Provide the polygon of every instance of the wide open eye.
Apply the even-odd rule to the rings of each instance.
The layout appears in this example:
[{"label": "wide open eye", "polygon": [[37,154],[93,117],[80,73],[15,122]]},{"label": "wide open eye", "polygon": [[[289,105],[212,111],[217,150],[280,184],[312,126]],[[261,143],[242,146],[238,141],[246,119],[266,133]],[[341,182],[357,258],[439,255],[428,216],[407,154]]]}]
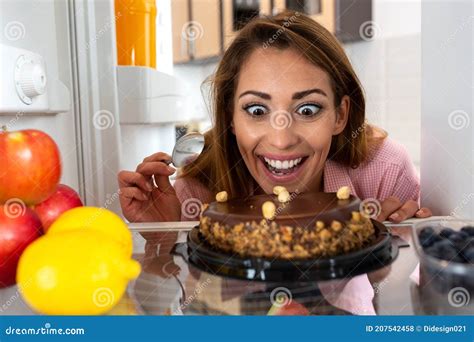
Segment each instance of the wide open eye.
[{"label": "wide open eye", "polygon": [[322,108],[320,105],[316,104],[302,104],[296,111],[297,113],[305,117],[311,117],[316,115]]},{"label": "wide open eye", "polygon": [[256,104],[250,104],[252,105],[245,106],[244,109],[247,113],[253,116],[261,116],[267,113],[268,111],[266,107],[262,105]]}]

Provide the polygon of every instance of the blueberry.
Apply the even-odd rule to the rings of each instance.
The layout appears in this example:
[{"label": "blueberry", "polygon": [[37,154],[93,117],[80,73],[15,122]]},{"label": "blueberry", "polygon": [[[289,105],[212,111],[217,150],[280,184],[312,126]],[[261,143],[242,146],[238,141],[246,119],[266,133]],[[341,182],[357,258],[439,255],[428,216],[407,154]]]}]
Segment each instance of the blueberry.
[{"label": "blueberry", "polygon": [[464,260],[460,254],[455,250],[454,250],[445,251],[445,252],[442,258],[442,259],[447,261],[450,262],[455,262],[464,263]]},{"label": "blueberry", "polygon": [[455,240],[454,245],[459,252],[462,252],[464,249],[469,247],[470,243],[468,240],[464,240],[460,241],[456,241]]},{"label": "blueberry", "polygon": [[442,259],[438,251],[438,248],[434,247],[436,246],[432,246],[425,249],[425,253],[429,255],[434,257]]},{"label": "blueberry", "polygon": [[474,263],[474,246],[463,251],[463,255],[465,260],[470,263]]},{"label": "blueberry", "polygon": [[469,236],[467,233],[461,231],[459,232],[455,232],[449,235],[448,239],[454,242],[459,242],[466,241]]},{"label": "blueberry", "polygon": [[467,234],[472,237],[474,237],[474,226],[466,226],[462,228],[461,227],[461,231],[465,232]]},{"label": "blueberry", "polygon": [[419,234],[421,235],[423,234],[427,234],[431,235],[435,233],[434,229],[431,227],[426,227],[422,229]]},{"label": "blueberry", "polygon": [[452,244],[449,243],[449,240],[444,240],[448,243],[439,243],[428,248],[424,251],[429,255],[435,257],[439,259],[448,261],[449,262],[464,262],[464,259],[459,254]]},{"label": "blueberry", "polygon": [[433,235],[431,241],[432,239],[432,243],[434,244],[438,243],[444,239],[438,235]]},{"label": "blueberry", "polygon": [[453,234],[456,232],[452,229],[450,228],[446,228],[440,231],[439,235],[444,238],[448,238]]},{"label": "blueberry", "polygon": [[442,251],[451,250],[455,250],[455,246],[454,244],[451,240],[447,239],[443,239],[439,241],[438,241],[435,243],[434,244],[435,247],[442,252]]},{"label": "blueberry", "polygon": [[457,262],[463,262],[463,260],[458,251],[455,245],[451,240],[447,239],[444,239],[434,244],[434,246],[436,249],[436,253],[438,258],[448,261]]},{"label": "blueberry", "polygon": [[430,227],[425,227],[427,228],[424,228],[420,231],[419,236],[420,243],[424,249],[430,246],[435,242],[439,240],[439,237],[435,234],[434,229]]},{"label": "blueberry", "polygon": [[432,245],[434,241],[433,236],[428,236],[424,237],[420,237],[420,244],[421,244],[423,248],[427,248],[431,246]]}]

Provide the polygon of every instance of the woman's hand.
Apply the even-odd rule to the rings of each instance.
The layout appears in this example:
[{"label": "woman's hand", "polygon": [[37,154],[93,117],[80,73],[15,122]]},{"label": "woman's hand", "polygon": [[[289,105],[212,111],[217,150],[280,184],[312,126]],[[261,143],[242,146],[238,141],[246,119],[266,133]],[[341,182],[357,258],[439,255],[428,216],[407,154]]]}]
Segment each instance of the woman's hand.
[{"label": "woman's hand", "polygon": [[[124,216],[131,222],[181,221],[181,205],[174,189],[170,182],[169,178],[176,170],[165,163],[171,160],[170,156],[162,152],[158,152],[144,159],[142,163],[138,165],[135,172],[129,171],[121,171],[118,176],[118,180],[120,189],[120,203]],[[154,185],[152,176],[154,177],[156,185]]]},{"label": "woman's hand", "polygon": [[432,213],[430,209],[425,207],[421,208],[418,207],[418,203],[414,200],[410,200],[405,203],[401,203],[397,197],[391,196],[384,200],[381,204],[381,212],[377,218],[377,220],[381,222],[388,219],[392,222],[397,223],[412,217],[421,218],[426,218],[432,216]]}]

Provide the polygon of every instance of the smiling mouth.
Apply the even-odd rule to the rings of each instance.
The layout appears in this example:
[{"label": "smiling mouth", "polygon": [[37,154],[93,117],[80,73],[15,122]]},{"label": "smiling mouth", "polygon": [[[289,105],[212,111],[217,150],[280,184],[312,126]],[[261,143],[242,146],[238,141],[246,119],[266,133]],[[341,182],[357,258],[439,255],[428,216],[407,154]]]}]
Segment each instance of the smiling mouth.
[{"label": "smiling mouth", "polygon": [[266,168],[273,174],[277,176],[281,176],[290,174],[297,171],[301,167],[308,157],[306,156],[293,159],[287,159],[283,160],[271,159],[267,157],[263,156],[258,156],[263,163]]}]

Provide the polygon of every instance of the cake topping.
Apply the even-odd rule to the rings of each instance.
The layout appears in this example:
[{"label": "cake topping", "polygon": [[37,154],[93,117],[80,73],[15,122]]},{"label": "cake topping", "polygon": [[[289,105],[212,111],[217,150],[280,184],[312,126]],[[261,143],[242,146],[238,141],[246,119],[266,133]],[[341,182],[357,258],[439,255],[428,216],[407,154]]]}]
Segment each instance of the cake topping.
[{"label": "cake topping", "polygon": [[360,212],[355,211],[353,212],[352,213],[352,220],[356,222],[359,222],[361,220],[361,216]]},{"label": "cake topping", "polygon": [[341,222],[334,220],[333,222],[332,220],[331,227],[332,229],[337,232],[341,230],[342,229],[342,225]]},{"label": "cake topping", "polygon": [[337,192],[337,198],[343,200],[349,199],[351,192],[349,187],[348,186],[344,186],[340,188],[339,188]]},{"label": "cake topping", "polygon": [[290,198],[290,195],[288,191],[284,190],[278,194],[278,201],[282,203],[286,203],[289,202]]},{"label": "cake topping", "polygon": [[351,195],[348,200],[339,200],[334,193],[300,193],[296,192],[290,194],[290,198],[289,202],[281,203],[274,194],[265,194],[252,196],[244,198],[229,198],[227,202],[221,203],[216,201],[211,203],[209,207],[203,214],[213,220],[231,226],[244,222],[258,222],[264,218],[262,215],[262,207],[265,201],[272,201],[276,207],[276,215],[272,220],[279,224],[292,226],[297,224],[303,227],[315,227],[316,221],[322,221],[326,227],[330,227],[331,221],[336,220],[343,222],[351,220],[353,211],[358,211],[361,203],[359,199]]},{"label": "cake topping", "polygon": [[222,192],[217,193],[215,197],[216,201],[219,202],[227,202],[228,198],[228,193],[225,191],[220,191]]},{"label": "cake topping", "polygon": [[324,222],[322,221],[318,221],[320,220],[316,221],[316,229],[318,230],[322,230],[325,226]]},{"label": "cake topping", "polygon": [[321,239],[325,241],[330,239],[332,236],[331,232],[327,229],[323,229],[319,234],[320,234]]},{"label": "cake topping", "polygon": [[262,211],[263,215],[266,219],[271,220],[274,218],[276,210],[276,207],[274,203],[270,201],[267,201],[263,203],[262,207]]},{"label": "cake topping", "polygon": [[273,192],[275,195],[279,195],[282,191],[287,191],[285,187],[283,186],[276,186],[273,188]]},{"label": "cake topping", "polygon": [[345,200],[339,200],[335,193],[302,193],[295,197],[292,193],[288,203],[281,203],[276,199],[286,191],[279,191],[279,195],[269,194],[256,195],[244,198],[230,198],[226,203],[212,202],[204,212],[200,222],[200,231],[208,243],[219,250],[244,256],[291,259],[296,258],[325,257],[337,255],[359,249],[374,240],[374,228],[372,222],[359,213],[360,200],[351,195]]}]

